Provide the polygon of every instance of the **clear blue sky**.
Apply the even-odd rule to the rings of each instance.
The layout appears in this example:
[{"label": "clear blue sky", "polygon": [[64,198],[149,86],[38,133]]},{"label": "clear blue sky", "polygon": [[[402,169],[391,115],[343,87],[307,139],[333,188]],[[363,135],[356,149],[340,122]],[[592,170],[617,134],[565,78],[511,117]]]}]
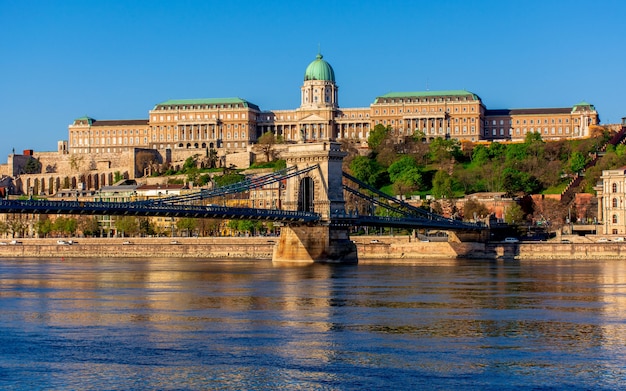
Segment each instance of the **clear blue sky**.
[{"label": "clear blue sky", "polygon": [[516,1],[418,0],[396,1],[158,1],[52,1],[0,0],[0,162],[14,149],[19,153],[24,149],[55,150],[57,140],[67,140],[67,127],[75,118],[85,115],[98,119],[144,119],[156,103],[170,99],[225,97],[242,97],[266,109],[296,109],[305,68],[314,59],[320,45],[323,56],[335,68],[341,107],[368,107],[375,97],[393,91],[465,89],[478,94],[488,108],[568,107],[585,99],[596,106],[603,123],[617,123],[626,113],[626,1]]}]

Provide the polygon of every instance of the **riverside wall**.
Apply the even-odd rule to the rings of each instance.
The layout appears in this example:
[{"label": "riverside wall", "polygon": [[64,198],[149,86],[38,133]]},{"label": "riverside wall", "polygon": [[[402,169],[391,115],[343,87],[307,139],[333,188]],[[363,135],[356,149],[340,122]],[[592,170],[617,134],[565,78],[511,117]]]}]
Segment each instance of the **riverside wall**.
[{"label": "riverside wall", "polygon": [[[65,245],[57,244],[57,239],[18,239],[21,244],[13,245],[9,244],[9,240],[0,240],[4,245],[0,245],[0,258],[176,258],[219,259],[248,259],[271,260],[275,245],[279,238],[275,237],[218,237],[216,238],[174,238],[175,243],[169,238],[77,238],[74,245]],[[390,237],[360,236],[351,238],[357,249],[359,263],[389,261],[426,259],[430,260],[459,258],[505,260],[569,260],[626,259],[626,243],[573,243],[547,242],[523,243],[428,242],[423,242],[407,236]],[[130,244],[123,244],[129,240]]]}]

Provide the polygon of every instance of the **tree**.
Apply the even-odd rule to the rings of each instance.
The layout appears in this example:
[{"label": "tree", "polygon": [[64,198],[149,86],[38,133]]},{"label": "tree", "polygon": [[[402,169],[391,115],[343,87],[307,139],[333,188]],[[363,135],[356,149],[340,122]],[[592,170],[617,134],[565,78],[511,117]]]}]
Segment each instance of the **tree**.
[{"label": "tree", "polygon": [[472,156],[471,161],[476,165],[482,165],[486,164],[489,160],[489,153],[487,149],[484,145],[477,145],[474,149],[472,153]]},{"label": "tree", "polygon": [[273,152],[274,146],[277,142],[276,136],[270,130],[259,137],[257,143],[260,147],[265,156],[267,162],[271,162],[273,159]]},{"label": "tree", "polygon": [[212,148],[208,151],[207,158],[209,168],[216,168],[217,166],[218,156],[218,152],[214,149]]},{"label": "tree", "polygon": [[39,160],[31,156],[30,156],[27,161],[24,167],[23,168],[23,172],[26,174],[36,174],[41,173],[41,169],[42,165]]},{"label": "tree", "polygon": [[461,154],[459,141],[455,139],[445,139],[441,137],[436,137],[429,145],[430,157],[434,164],[437,164],[441,168],[450,164],[453,159],[457,159]]},{"label": "tree", "polygon": [[124,179],[125,179],[123,175],[118,171],[115,171],[114,174],[114,183],[116,183]]},{"label": "tree", "polygon": [[550,198],[546,198],[534,201],[534,210],[533,217],[536,222],[545,222],[550,230],[561,228],[564,225],[568,210],[560,201]]},{"label": "tree", "polygon": [[96,217],[94,215],[93,217],[81,216],[78,221],[78,229],[83,232],[84,236],[98,236],[100,232],[100,228],[99,223]]},{"label": "tree", "polygon": [[586,157],[580,152],[576,151],[572,155],[569,162],[569,168],[572,173],[579,173],[583,171],[586,165],[587,161]]},{"label": "tree", "polygon": [[68,234],[73,235],[76,231],[78,227],[77,219],[72,218],[68,218],[61,216],[54,221],[53,226],[53,231],[57,232],[62,235]]},{"label": "tree", "polygon": [[189,156],[185,161],[183,164],[183,172],[186,173],[197,168],[197,160],[198,156],[196,153],[195,155]]},{"label": "tree", "polygon": [[179,231],[185,231],[189,233],[193,232],[196,228],[198,224],[197,223],[197,219],[195,218],[181,218],[176,221],[176,226]]},{"label": "tree", "polygon": [[452,182],[452,178],[446,171],[442,170],[438,170],[435,174],[433,178],[432,184],[433,184],[432,192],[435,198],[451,198],[453,195]]},{"label": "tree", "polygon": [[475,220],[487,217],[490,213],[488,209],[484,204],[473,199],[468,199],[465,203],[463,207],[463,215],[465,220]]},{"label": "tree", "polygon": [[387,173],[379,163],[364,156],[356,156],[350,165],[350,170],[354,176],[361,181],[373,187],[379,188],[384,182]]},{"label": "tree", "polygon": [[524,211],[519,204],[514,204],[507,208],[504,215],[504,219],[507,224],[512,225],[516,225],[514,224],[520,225],[525,219]]},{"label": "tree", "polygon": [[404,156],[392,164],[388,169],[389,176],[393,184],[394,192],[395,194],[402,195],[418,189],[422,186],[422,173],[420,167],[419,169],[414,158],[410,156]]},{"label": "tree", "polygon": [[241,174],[235,173],[227,173],[229,174],[214,176],[213,178],[216,184],[221,187],[240,182],[245,178],[245,176]]},{"label": "tree", "polygon": [[46,216],[38,221],[35,225],[35,229],[37,232],[39,237],[45,238],[46,237],[53,231],[53,225],[51,221]]},{"label": "tree", "polygon": [[154,235],[156,234],[156,230],[154,225],[148,217],[144,217],[139,219],[139,233],[142,235],[149,236]]},{"label": "tree", "polygon": [[377,151],[381,145],[383,145],[389,134],[391,130],[390,126],[385,127],[385,126],[381,124],[377,124],[371,131],[367,141],[368,143],[368,147],[373,151]]},{"label": "tree", "polygon": [[118,232],[121,232],[122,236],[133,236],[137,234],[139,230],[139,225],[136,218],[132,216],[125,216],[121,218],[115,220],[115,227]]}]

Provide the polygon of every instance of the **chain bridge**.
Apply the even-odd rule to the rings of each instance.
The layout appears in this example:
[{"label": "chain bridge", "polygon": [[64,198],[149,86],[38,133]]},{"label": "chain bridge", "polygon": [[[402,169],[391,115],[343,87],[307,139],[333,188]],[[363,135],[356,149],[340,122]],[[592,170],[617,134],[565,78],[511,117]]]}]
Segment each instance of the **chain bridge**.
[{"label": "chain bridge", "polygon": [[[438,215],[385,194],[342,171],[341,165],[344,155],[337,142],[303,143],[291,145],[283,156],[287,163],[287,168],[265,175],[247,178],[242,181],[231,185],[201,190],[186,194],[142,201],[124,202],[85,201],[17,200],[0,200],[0,213],[141,216],[158,216],[227,219],[265,220],[283,223],[281,235],[274,252],[274,261],[305,262],[357,262],[356,246],[349,238],[350,231],[354,226],[391,227],[415,230],[432,229],[460,232],[483,232],[486,226],[463,222]],[[284,201],[279,209],[250,208],[221,206],[209,202],[232,194],[248,192],[277,182],[284,183]],[[346,202],[344,195],[349,196],[350,202]]]}]

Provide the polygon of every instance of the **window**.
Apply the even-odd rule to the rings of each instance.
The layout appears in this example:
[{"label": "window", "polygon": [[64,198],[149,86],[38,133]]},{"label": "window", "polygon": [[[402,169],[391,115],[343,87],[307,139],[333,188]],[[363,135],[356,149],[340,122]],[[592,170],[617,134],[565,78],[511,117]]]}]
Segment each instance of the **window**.
[{"label": "window", "polygon": [[613,193],[617,193],[617,185],[618,184],[614,183],[612,185],[612,191]]},{"label": "window", "polygon": [[617,214],[614,214],[612,217],[612,222],[613,224],[617,224],[618,222],[618,218]]},{"label": "window", "polygon": [[618,204],[617,198],[613,198],[612,201],[612,206],[613,208],[617,208]]}]

